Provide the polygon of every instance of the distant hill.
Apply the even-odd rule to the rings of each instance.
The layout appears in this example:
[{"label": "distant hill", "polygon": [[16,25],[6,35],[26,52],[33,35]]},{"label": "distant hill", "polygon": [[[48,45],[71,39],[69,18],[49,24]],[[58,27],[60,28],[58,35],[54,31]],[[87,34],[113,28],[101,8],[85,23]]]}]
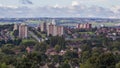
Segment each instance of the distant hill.
[{"label": "distant hill", "polygon": [[[54,18],[58,24],[61,23],[90,23],[94,22],[99,23],[110,23],[108,22],[113,23],[120,23],[120,19],[114,19],[100,18]],[[23,22],[36,21],[43,21],[50,22],[50,20],[54,19],[52,18],[0,18],[0,22],[13,22],[11,23],[16,22]]]}]

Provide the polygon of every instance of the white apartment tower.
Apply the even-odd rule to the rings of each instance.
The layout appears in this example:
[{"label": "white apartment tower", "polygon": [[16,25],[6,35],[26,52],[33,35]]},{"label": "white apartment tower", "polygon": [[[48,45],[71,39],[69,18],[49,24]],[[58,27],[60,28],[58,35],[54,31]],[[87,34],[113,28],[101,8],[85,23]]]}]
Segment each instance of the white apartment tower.
[{"label": "white apartment tower", "polygon": [[24,23],[23,23],[19,25],[19,38],[27,38],[28,36],[28,28],[26,24]]},{"label": "white apartment tower", "polygon": [[57,36],[62,36],[64,33],[64,27],[62,26],[57,26],[55,20],[52,20],[52,23],[48,24],[47,33],[48,37],[50,35],[55,36],[59,35]]}]

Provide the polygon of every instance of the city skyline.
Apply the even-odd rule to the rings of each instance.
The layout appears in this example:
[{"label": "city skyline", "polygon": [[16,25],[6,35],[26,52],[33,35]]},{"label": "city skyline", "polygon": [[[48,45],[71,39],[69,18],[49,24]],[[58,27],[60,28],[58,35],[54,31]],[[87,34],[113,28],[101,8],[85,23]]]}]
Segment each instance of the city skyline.
[{"label": "city skyline", "polygon": [[47,0],[11,0],[13,1],[7,0],[0,0],[0,18],[11,18],[15,17],[19,18],[18,17],[22,18],[25,17],[23,18],[32,17],[89,17],[106,18],[120,18],[120,0],[115,0],[117,1],[111,0],[64,0],[66,1],[62,0],[49,0],[51,1]]}]

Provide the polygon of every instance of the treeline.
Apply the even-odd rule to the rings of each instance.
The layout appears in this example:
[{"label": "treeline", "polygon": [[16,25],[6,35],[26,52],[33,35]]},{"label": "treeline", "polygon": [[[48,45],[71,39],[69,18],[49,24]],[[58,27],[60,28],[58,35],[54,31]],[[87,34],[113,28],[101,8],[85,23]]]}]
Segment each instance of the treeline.
[{"label": "treeline", "polygon": [[8,24],[4,25],[0,25],[0,31],[5,29],[9,29],[7,30],[11,31],[13,30],[13,25],[15,24]]},{"label": "treeline", "polygon": [[[96,37],[89,40],[85,40],[81,41],[81,42],[80,46],[76,47],[69,46],[65,43],[70,43],[74,41],[66,41],[64,37],[58,37],[60,36],[51,37],[53,36],[49,37],[49,40],[39,43],[32,39],[27,40],[29,39],[24,40],[18,39],[12,40],[8,42],[3,41],[6,43],[1,42],[4,44],[0,44],[1,45],[0,50],[0,68],[40,68],[44,67],[53,68],[76,68],[74,67],[83,68],[120,68],[120,41],[119,39],[115,40],[112,40],[108,38],[102,37],[104,36],[98,37]],[[54,52],[59,53],[63,50],[66,51],[65,54],[61,55],[57,54],[53,55],[46,54],[46,52],[50,49],[54,49]]]}]

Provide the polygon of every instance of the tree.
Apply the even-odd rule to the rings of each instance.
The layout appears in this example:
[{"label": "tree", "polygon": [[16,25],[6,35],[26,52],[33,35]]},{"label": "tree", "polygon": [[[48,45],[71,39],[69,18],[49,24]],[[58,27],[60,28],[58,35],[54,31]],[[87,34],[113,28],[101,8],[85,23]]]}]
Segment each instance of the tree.
[{"label": "tree", "polygon": [[81,58],[80,58],[82,63],[86,62],[87,60],[91,55],[89,51],[85,51],[81,54]]},{"label": "tree", "polygon": [[79,66],[79,59],[77,58],[73,58],[71,61],[71,66],[74,68],[77,66],[78,68]]},{"label": "tree", "polygon": [[5,63],[1,63],[3,64],[0,64],[0,68],[8,68],[8,67]]},{"label": "tree", "polygon": [[63,61],[63,57],[59,55],[54,55],[49,57],[51,57],[50,62],[51,60],[51,62],[56,64],[57,63],[61,63]]},{"label": "tree", "polygon": [[101,54],[97,59],[97,63],[100,68],[114,68],[115,67],[116,59],[115,61],[115,56],[111,53],[104,53],[106,54]]},{"label": "tree", "polygon": [[14,30],[13,34],[15,38],[18,37],[19,33],[19,30]]},{"label": "tree", "polygon": [[93,56],[89,58],[83,63],[80,65],[80,68],[115,68],[115,65],[116,61],[114,55],[110,53],[104,53],[106,54],[102,54],[98,56]]},{"label": "tree", "polygon": [[88,58],[86,62],[81,64],[81,66],[79,67],[84,68],[91,68],[89,67],[95,68],[99,68],[96,60],[97,60],[97,56],[93,56],[89,58]]},{"label": "tree", "polygon": [[92,64],[90,63],[84,63],[86,64],[82,64],[81,63],[80,68],[94,68]]},{"label": "tree", "polygon": [[17,63],[16,68],[39,68],[41,66],[45,65],[46,61],[47,58],[45,54],[37,53],[29,53],[24,56],[26,57],[22,57],[22,59],[17,60]]},{"label": "tree", "polygon": [[5,45],[5,40],[0,40],[0,48],[4,43]]},{"label": "tree", "polygon": [[58,53],[61,49],[60,45],[55,45],[55,49]]},{"label": "tree", "polygon": [[74,58],[78,58],[78,53],[76,52],[71,51],[67,51],[64,55],[63,58],[64,56],[64,60],[69,60],[69,61],[73,59]]},{"label": "tree", "polygon": [[22,39],[20,39],[16,38],[15,40],[14,38],[14,45],[19,45],[22,41]]},{"label": "tree", "polygon": [[71,68],[69,64],[65,62],[61,64],[59,68]]},{"label": "tree", "polygon": [[116,48],[118,50],[120,50],[120,42],[118,41],[114,41],[111,47],[111,49]]},{"label": "tree", "polygon": [[51,37],[49,43],[51,46],[52,47],[54,47],[56,45],[60,45],[61,49],[65,49],[65,38],[64,37],[54,36],[55,37]]},{"label": "tree", "polygon": [[116,68],[120,68],[120,62],[116,64],[115,67]]},{"label": "tree", "polygon": [[34,50],[36,51],[45,53],[48,47],[48,45],[46,43],[42,42],[41,43],[34,46]]},{"label": "tree", "polygon": [[90,51],[91,50],[91,46],[86,44],[82,45],[81,46],[82,51],[87,51],[85,50]]},{"label": "tree", "polygon": [[30,46],[34,46],[38,43],[34,40],[22,40],[21,45],[24,45],[25,47]]},{"label": "tree", "polygon": [[6,54],[14,54],[13,50],[11,49],[15,46],[11,44],[7,44],[1,47],[1,51]]}]

